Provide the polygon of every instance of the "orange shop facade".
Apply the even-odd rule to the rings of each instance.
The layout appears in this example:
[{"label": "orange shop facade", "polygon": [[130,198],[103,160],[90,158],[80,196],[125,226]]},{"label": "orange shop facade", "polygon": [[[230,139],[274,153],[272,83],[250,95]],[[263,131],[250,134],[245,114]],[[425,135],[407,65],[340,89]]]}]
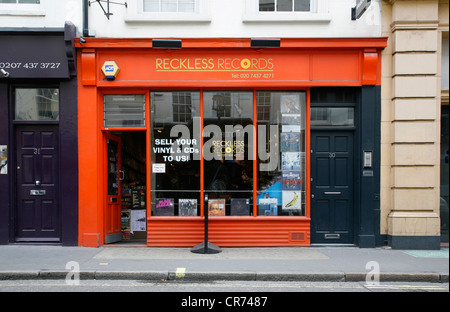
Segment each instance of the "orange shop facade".
[{"label": "orange shop facade", "polygon": [[85,38],[84,42],[77,43],[78,69],[79,215],[79,245],[96,247],[108,244],[133,243],[144,246],[175,246],[192,247],[204,241],[204,216],[208,213],[208,241],[220,247],[235,246],[309,246],[313,244],[350,244],[366,247],[382,245],[385,238],[380,233],[380,103],[381,51],[386,45],[387,38],[351,38],[222,39],[178,39],[174,40]]}]

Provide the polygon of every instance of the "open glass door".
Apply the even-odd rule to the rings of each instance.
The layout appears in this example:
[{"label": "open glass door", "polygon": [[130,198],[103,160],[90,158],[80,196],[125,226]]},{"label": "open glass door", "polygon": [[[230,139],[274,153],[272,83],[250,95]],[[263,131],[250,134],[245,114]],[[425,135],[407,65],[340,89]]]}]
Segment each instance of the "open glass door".
[{"label": "open glass door", "polygon": [[106,152],[107,162],[106,160],[107,168],[107,183],[105,213],[105,243],[107,244],[116,242],[121,240],[122,233],[121,232],[121,188],[120,184],[121,160],[121,139],[108,133],[105,134],[106,140]]}]

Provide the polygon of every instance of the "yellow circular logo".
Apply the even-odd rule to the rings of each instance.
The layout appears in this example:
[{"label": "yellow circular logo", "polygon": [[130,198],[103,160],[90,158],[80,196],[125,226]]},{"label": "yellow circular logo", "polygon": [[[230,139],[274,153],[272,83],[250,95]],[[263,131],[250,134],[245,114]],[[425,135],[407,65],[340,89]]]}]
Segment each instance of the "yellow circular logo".
[{"label": "yellow circular logo", "polygon": [[243,59],[241,62],[241,67],[244,69],[248,69],[251,65],[251,63],[249,59]]}]

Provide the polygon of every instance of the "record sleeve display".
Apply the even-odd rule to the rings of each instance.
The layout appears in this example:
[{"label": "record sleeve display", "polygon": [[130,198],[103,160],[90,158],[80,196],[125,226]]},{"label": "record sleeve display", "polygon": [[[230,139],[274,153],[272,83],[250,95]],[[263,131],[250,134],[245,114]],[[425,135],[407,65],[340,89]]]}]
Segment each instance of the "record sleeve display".
[{"label": "record sleeve display", "polygon": [[210,199],[208,202],[208,208],[209,216],[225,216],[225,199]]},{"label": "record sleeve display", "polygon": [[298,172],[283,172],[282,177],[282,190],[285,191],[294,191],[292,190],[300,191],[302,182],[301,180],[300,173]]},{"label": "record sleeve display", "polygon": [[197,199],[179,199],[179,216],[197,216]]},{"label": "record sleeve display", "polygon": [[293,132],[291,133],[281,133],[280,138],[280,151],[283,152],[299,152],[300,148],[300,133],[297,133]]},{"label": "record sleeve display", "polygon": [[282,198],[282,210],[300,210],[301,208],[301,192],[297,191],[283,191]]},{"label": "record sleeve display", "polygon": [[282,131],[285,132],[300,132],[301,130],[301,115],[299,114],[282,114]]},{"label": "record sleeve display", "polygon": [[260,200],[259,198],[258,212],[258,216],[277,216],[278,214],[278,202],[276,198],[261,198]]},{"label": "record sleeve display", "polygon": [[249,212],[250,212],[249,208],[249,204],[250,200],[247,198],[232,198],[231,201],[231,207],[230,212],[231,216],[249,216]]},{"label": "record sleeve display", "polygon": [[284,152],[286,153],[282,153],[282,170],[285,171],[300,171],[300,153],[298,152]]},{"label": "record sleeve display", "polygon": [[156,199],[156,207],[155,205],[156,216],[174,216],[174,199],[170,198],[171,199]]},{"label": "record sleeve display", "polygon": [[280,96],[281,108],[281,113],[284,114],[299,114],[301,113],[300,102],[300,98],[299,94],[290,94],[288,95],[282,95]]}]

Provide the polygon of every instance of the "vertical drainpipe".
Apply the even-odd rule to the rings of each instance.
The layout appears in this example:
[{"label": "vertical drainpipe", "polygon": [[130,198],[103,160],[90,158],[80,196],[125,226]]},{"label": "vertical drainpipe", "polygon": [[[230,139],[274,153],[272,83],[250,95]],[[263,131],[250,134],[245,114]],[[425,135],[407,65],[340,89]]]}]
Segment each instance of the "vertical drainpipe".
[{"label": "vertical drainpipe", "polygon": [[89,35],[88,15],[88,12],[89,0],[84,0],[83,3],[83,36],[88,37]]}]

